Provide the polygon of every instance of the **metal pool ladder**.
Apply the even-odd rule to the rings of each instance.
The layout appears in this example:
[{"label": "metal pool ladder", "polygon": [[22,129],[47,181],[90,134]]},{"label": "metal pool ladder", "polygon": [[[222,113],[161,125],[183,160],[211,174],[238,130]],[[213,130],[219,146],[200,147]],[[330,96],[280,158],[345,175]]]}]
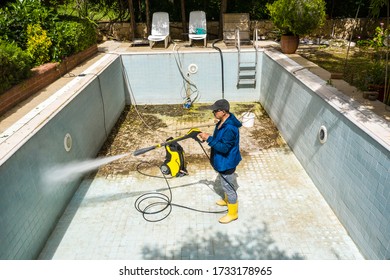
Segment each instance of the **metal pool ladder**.
[{"label": "metal pool ladder", "polygon": [[238,89],[243,88],[256,88],[256,75],[257,69],[258,53],[256,44],[258,37],[257,33],[257,29],[255,29],[254,36],[253,41],[254,39],[253,45],[255,49],[255,57],[254,61],[241,61],[241,48],[240,33],[239,29],[235,29],[235,45],[238,51],[238,70],[237,87]]}]

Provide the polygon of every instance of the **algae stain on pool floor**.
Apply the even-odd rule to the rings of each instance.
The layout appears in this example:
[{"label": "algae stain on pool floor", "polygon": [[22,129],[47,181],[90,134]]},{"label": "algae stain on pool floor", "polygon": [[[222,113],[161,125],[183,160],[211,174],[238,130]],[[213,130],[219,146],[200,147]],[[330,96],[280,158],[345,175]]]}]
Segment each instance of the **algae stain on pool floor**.
[{"label": "algae stain on pool floor", "polygon": [[[185,134],[192,128],[196,127],[205,132],[212,133],[214,129],[214,119],[209,104],[195,104],[190,109],[186,109],[180,104],[172,105],[148,105],[126,106],[98,155],[100,157],[117,155],[132,152],[137,149],[154,145],[165,141],[170,137],[177,137]],[[286,144],[271,119],[259,103],[239,103],[231,102],[231,111],[242,121],[242,113],[251,112],[255,114],[255,119],[253,127],[241,127],[240,132],[240,150],[244,157],[251,152],[266,149],[285,146]],[[152,165],[160,165],[165,159],[165,149],[157,149],[138,157],[130,156],[104,166],[99,169],[96,176],[125,175],[132,171],[136,170],[141,161],[148,162]],[[186,159],[194,169],[199,164],[209,163],[207,159],[196,141],[190,139],[180,142],[186,153]],[[208,144],[203,144],[204,149],[209,152]]]}]

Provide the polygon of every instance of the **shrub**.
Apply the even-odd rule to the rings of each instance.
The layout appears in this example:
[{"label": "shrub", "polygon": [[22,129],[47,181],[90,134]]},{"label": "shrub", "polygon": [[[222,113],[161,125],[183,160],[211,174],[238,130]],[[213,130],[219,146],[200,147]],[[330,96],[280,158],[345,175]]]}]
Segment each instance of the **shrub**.
[{"label": "shrub", "polygon": [[55,11],[41,4],[41,1],[33,0],[24,0],[11,3],[6,7],[0,11],[1,14],[0,19],[0,37],[4,40],[16,42],[22,49],[27,49],[27,28],[29,24],[39,24],[46,30],[50,29],[54,22],[58,20],[58,17]]},{"label": "shrub", "polygon": [[93,25],[87,21],[62,20],[56,23],[52,34],[51,34],[53,41],[52,56],[53,60],[58,61],[62,60],[65,57],[70,55],[81,51],[96,43],[96,31]]},{"label": "shrub", "polygon": [[38,24],[31,25],[30,23],[27,28],[27,52],[33,60],[35,66],[43,64],[50,61],[50,56],[49,51],[52,44],[51,39],[47,36],[47,32]]},{"label": "shrub", "polygon": [[389,31],[388,29],[384,29],[383,23],[381,23],[381,25],[375,28],[375,34],[372,39],[362,40],[358,40],[356,44],[360,47],[369,47],[376,48],[376,49],[380,47],[387,46],[388,44],[388,39],[385,38],[389,38]]},{"label": "shrub", "polygon": [[271,19],[276,27],[285,35],[306,35],[320,26],[324,23],[326,14],[325,13],[325,0],[276,0],[275,2],[266,4],[266,6],[269,11]]},{"label": "shrub", "polygon": [[30,56],[13,42],[10,43],[0,40],[0,94],[4,92],[21,81],[27,78],[31,75],[32,62]]},{"label": "shrub", "polygon": [[[10,4],[3,9],[0,9],[0,38],[6,41],[15,42],[24,50],[29,49],[29,54],[38,55],[35,59],[36,63],[51,61],[60,61],[63,57],[68,56],[83,50],[96,43],[96,32],[94,24],[90,21],[81,19],[76,17],[60,17],[56,11],[41,4],[41,1],[35,0],[21,0]],[[46,59],[46,49],[49,48],[50,59]],[[49,39],[51,40],[52,44],[50,47]],[[34,47],[40,47],[36,51]],[[41,29],[37,28],[39,24]]]},{"label": "shrub", "polygon": [[370,87],[375,86],[384,86],[385,80],[385,75],[386,63],[382,61],[376,60],[369,62],[365,64],[361,71],[354,73],[354,78],[353,76],[354,81],[350,81],[356,85],[356,87],[363,91],[370,90]]},{"label": "shrub", "polygon": [[81,19],[73,17],[66,17],[62,18],[52,9],[41,4],[42,1],[36,0],[19,0],[8,4],[5,8],[0,10],[0,94],[12,86],[26,79],[30,74],[30,69],[35,65],[39,65],[51,61],[59,61],[66,57],[81,51],[96,43],[97,40],[95,26],[91,21]]}]

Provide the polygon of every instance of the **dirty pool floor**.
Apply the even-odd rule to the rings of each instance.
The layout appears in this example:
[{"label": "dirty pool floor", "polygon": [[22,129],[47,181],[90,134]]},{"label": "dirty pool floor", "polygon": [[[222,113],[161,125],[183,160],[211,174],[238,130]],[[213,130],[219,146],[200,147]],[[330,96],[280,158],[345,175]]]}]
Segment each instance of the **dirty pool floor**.
[{"label": "dirty pool floor", "polygon": [[[324,260],[343,259],[363,259],[362,255],[283,139],[270,119],[259,103],[233,103],[231,110],[239,119],[244,112],[255,112],[254,126],[240,128],[240,147],[243,159],[237,169],[236,176],[239,200],[239,219],[226,225],[219,224],[218,220],[226,209],[215,204],[221,193],[218,174],[212,169],[205,154],[197,142],[190,139],[179,142],[185,150],[189,175],[178,178],[164,178],[158,168],[165,158],[165,150],[160,148],[136,157],[131,155],[104,166],[84,179],[57,225],[41,254],[39,259],[138,260],[177,259],[181,260],[246,259],[320,259]],[[163,142],[169,137],[177,137],[185,134],[192,128],[196,127],[203,131],[211,133],[215,127],[209,104],[198,104],[189,110],[177,105],[126,107],[98,156],[118,155]],[[159,214],[143,216],[135,207],[139,201],[138,207],[144,208],[153,203],[157,205],[153,210],[167,208]],[[142,201],[146,194],[151,194],[152,198]],[[164,200],[171,200],[172,206],[167,205]],[[208,153],[208,146],[204,142],[203,146]],[[162,220],[153,223],[147,220]]]}]

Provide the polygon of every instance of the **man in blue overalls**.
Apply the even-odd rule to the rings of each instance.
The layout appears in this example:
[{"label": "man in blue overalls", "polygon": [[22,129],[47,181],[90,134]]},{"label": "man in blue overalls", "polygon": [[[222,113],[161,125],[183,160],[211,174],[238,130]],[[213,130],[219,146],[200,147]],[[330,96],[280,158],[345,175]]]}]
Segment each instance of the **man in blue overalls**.
[{"label": "man in blue overalls", "polygon": [[215,170],[220,173],[222,187],[225,193],[223,199],[217,201],[218,206],[228,206],[228,214],[219,219],[219,223],[228,223],[234,220],[238,219],[238,199],[234,184],[234,173],[238,164],[242,160],[239,148],[239,129],[242,125],[240,121],[236,118],[234,114],[230,112],[230,103],[225,99],[220,99],[213,104],[211,108],[215,117],[218,121],[212,136],[203,132],[199,134],[200,138],[206,141],[211,148],[211,152],[210,161]]}]

